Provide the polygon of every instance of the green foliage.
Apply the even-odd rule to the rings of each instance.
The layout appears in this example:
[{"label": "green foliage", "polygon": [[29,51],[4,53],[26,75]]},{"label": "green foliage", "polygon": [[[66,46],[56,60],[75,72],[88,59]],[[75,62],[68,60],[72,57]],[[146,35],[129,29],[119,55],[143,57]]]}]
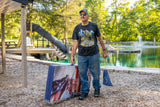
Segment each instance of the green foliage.
[{"label": "green foliage", "polygon": [[[89,10],[90,14],[90,18],[89,20],[98,24],[100,30],[103,38],[106,39],[112,39],[112,41],[136,41],[138,34],[142,36],[143,40],[152,41],[153,41],[154,37],[156,37],[156,41],[160,41],[160,4],[159,0],[149,0],[147,3],[146,0],[140,0],[135,3],[133,7],[127,7],[129,6],[129,2],[118,2],[118,0],[112,0],[112,3],[107,9],[104,4],[107,1],[103,0],[35,0],[33,4],[33,5],[27,7],[27,20],[40,25],[41,26],[53,35],[57,37],[59,39],[63,39],[65,35],[66,37],[71,39],[74,28],[77,24],[81,23],[79,12],[82,8],[86,8]],[[20,35],[20,27],[21,27],[20,23],[21,11],[19,10],[6,15],[5,16],[5,29],[6,39],[18,39]],[[1,35],[1,29],[0,31],[0,37]],[[124,1],[126,0],[121,0]]]},{"label": "green foliage", "polygon": [[20,35],[20,16],[21,18],[20,10],[13,12],[9,14],[5,15],[5,36],[6,34],[5,38],[8,39],[18,39],[18,38]]}]

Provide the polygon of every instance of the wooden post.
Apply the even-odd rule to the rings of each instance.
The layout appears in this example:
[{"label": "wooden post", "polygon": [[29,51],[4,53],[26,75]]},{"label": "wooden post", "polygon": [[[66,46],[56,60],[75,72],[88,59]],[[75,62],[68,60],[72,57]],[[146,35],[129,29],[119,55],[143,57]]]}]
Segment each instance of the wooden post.
[{"label": "wooden post", "polygon": [[27,57],[26,42],[26,6],[22,4],[21,9],[21,32],[22,46],[22,66],[23,80],[23,87],[26,87],[27,89]]},{"label": "wooden post", "polygon": [[33,46],[35,49],[35,43],[34,45],[35,41],[35,32],[32,32],[33,36]]},{"label": "wooden post", "polygon": [[67,44],[67,17],[68,19],[67,14],[67,4],[68,0],[66,0],[66,9],[64,17],[65,19],[64,18],[65,22],[64,35],[64,43]]},{"label": "wooden post", "polygon": [[3,14],[1,14],[1,21],[2,35],[2,40],[1,38],[2,42],[2,73],[5,73],[6,71],[6,66],[5,53],[5,27],[4,29],[5,25],[4,27],[4,21],[5,15]]},{"label": "wooden post", "polygon": [[156,44],[156,37],[154,35],[154,47]]}]

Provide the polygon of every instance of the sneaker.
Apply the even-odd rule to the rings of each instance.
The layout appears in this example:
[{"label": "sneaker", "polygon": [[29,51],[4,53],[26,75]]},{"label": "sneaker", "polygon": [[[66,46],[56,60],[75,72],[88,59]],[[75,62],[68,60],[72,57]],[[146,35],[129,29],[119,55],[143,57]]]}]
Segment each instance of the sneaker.
[{"label": "sneaker", "polygon": [[95,89],[94,96],[95,97],[99,97],[100,95],[100,89]]},{"label": "sneaker", "polygon": [[83,91],[79,97],[79,100],[83,100],[88,97],[88,93],[85,93]]}]

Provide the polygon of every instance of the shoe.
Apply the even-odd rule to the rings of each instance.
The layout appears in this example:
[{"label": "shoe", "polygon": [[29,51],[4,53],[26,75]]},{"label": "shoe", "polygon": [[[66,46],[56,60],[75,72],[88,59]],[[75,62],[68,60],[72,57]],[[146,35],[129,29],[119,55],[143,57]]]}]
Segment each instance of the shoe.
[{"label": "shoe", "polygon": [[83,91],[79,97],[79,100],[83,100],[88,97],[88,93],[85,93]]},{"label": "shoe", "polygon": [[94,96],[95,97],[99,97],[100,95],[100,89],[95,89]]}]

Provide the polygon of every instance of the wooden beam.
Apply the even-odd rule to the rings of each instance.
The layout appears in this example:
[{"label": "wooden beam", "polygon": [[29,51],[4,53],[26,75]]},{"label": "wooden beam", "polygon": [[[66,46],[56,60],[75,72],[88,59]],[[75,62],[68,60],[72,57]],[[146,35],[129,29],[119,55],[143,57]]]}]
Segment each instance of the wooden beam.
[{"label": "wooden beam", "polygon": [[2,42],[2,73],[5,73],[6,71],[6,66],[5,53],[5,28],[4,24],[5,16],[4,14],[1,14],[1,21],[2,35],[2,40],[1,38]]},{"label": "wooden beam", "polygon": [[10,0],[0,0],[0,13],[2,13],[6,14],[14,11],[18,9],[20,9],[21,4],[17,2]]},{"label": "wooden beam", "polygon": [[27,88],[27,56],[26,41],[26,5],[22,5],[21,8],[21,32],[22,46],[22,66],[23,80],[23,87]]},{"label": "wooden beam", "polygon": [[[55,53],[56,51],[56,49],[46,48],[27,48],[27,54],[33,54],[44,53],[42,54],[49,53]],[[21,54],[22,52],[23,51],[19,48],[14,48],[12,49],[6,49],[7,54],[8,53],[12,53]]]}]

